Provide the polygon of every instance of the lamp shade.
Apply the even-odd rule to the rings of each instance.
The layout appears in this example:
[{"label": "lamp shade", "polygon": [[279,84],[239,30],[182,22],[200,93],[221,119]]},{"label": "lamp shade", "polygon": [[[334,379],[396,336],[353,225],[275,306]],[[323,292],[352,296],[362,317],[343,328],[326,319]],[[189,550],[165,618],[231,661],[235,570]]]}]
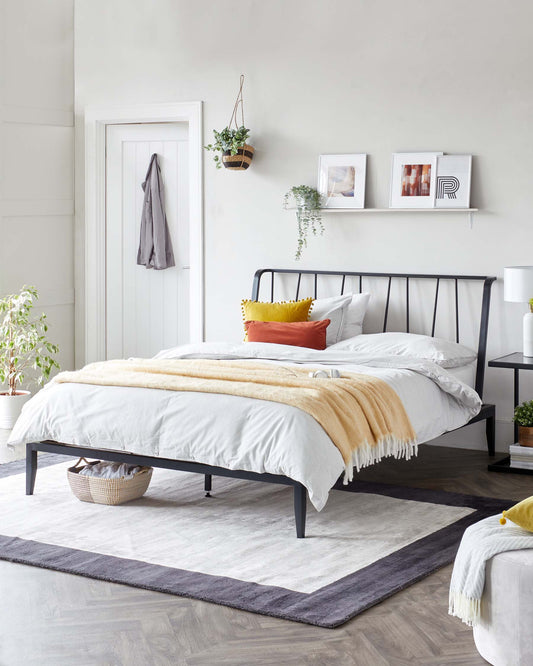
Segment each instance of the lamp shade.
[{"label": "lamp shade", "polygon": [[504,300],[510,302],[520,302],[525,303],[533,298],[533,266],[513,266],[504,268]]}]

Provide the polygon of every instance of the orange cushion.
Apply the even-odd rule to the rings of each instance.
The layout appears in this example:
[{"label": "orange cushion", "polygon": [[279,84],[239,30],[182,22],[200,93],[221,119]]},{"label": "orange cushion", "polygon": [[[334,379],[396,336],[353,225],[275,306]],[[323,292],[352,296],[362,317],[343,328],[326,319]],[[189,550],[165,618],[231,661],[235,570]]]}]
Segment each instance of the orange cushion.
[{"label": "orange cushion", "polygon": [[320,350],[326,349],[326,330],[330,322],[330,318],[325,320],[302,322],[246,321],[245,326],[247,333],[249,342],[265,342],[304,347]]},{"label": "orange cushion", "polygon": [[[299,301],[263,302],[248,300],[241,300],[241,308],[244,322],[253,320],[256,321],[297,322],[308,321],[313,302],[313,298],[308,298]],[[248,339],[245,333],[245,341]]]}]

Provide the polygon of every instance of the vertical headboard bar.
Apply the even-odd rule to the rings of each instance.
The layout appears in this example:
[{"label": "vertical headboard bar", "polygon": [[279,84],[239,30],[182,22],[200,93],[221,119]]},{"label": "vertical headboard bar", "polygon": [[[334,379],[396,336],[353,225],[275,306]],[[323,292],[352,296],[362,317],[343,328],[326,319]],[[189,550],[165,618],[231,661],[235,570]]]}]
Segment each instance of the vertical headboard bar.
[{"label": "vertical headboard bar", "polygon": [[301,282],[302,274],[300,273],[299,272],[298,277],[296,292],[295,298],[296,302],[299,298],[299,295]]},{"label": "vertical headboard bar", "polygon": [[256,273],[254,274],[252,290],[251,300],[255,301],[259,301],[259,295],[261,278],[264,271],[256,271]]},{"label": "vertical headboard bar", "polygon": [[274,285],[275,275],[274,271],[272,271],[271,276],[271,285],[270,298],[270,302],[274,302]]},{"label": "vertical headboard bar", "polygon": [[362,293],[362,277],[364,276],[360,275],[359,278],[359,293]]},{"label": "vertical headboard bar", "polygon": [[410,331],[410,324],[409,303],[409,277],[407,277],[406,280],[406,332],[409,333]]},{"label": "vertical headboard bar", "polygon": [[384,332],[386,332],[387,324],[388,314],[390,299],[392,276],[389,276],[387,292],[387,296],[384,316],[383,331]]},{"label": "vertical headboard bar", "polygon": [[459,315],[458,292],[458,280],[456,277],[455,282],[455,305],[456,327],[456,342],[459,343]]},{"label": "vertical headboard bar", "polygon": [[317,291],[318,275],[316,272],[314,275],[314,299],[317,299]]},{"label": "vertical headboard bar", "polygon": [[434,305],[431,336],[434,337],[436,324],[437,307],[438,303],[439,288],[440,282],[440,278],[437,278]]},{"label": "vertical headboard bar", "polygon": [[345,283],[346,279],[346,275],[344,273],[342,277],[341,290],[341,296],[344,295]]},{"label": "vertical headboard bar", "polygon": [[485,368],[488,328],[490,305],[491,287],[496,278],[491,277],[487,277],[484,282],[483,291],[478,350],[475,389],[481,398],[483,397],[483,392]]}]

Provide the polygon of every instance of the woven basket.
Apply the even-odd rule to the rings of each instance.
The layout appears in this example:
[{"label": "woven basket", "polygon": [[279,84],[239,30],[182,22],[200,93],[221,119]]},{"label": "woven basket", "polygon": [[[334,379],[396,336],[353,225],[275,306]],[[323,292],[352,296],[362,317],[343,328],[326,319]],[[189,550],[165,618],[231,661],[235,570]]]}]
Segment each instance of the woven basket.
[{"label": "woven basket", "polygon": [[153,468],[149,467],[144,467],[130,479],[120,478],[109,479],[80,475],[79,472],[87,465],[93,465],[100,461],[89,462],[84,458],[80,458],[76,464],[67,471],[68,480],[73,493],[79,500],[92,503],[112,505],[118,505],[139,498],[146,492],[152,476]]},{"label": "woven basket", "polygon": [[254,153],[254,148],[248,144],[244,144],[243,148],[239,149],[236,155],[231,155],[230,151],[223,152],[222,161],[225,168],[232,170],[246,170],[249,166],[252,160]]}]

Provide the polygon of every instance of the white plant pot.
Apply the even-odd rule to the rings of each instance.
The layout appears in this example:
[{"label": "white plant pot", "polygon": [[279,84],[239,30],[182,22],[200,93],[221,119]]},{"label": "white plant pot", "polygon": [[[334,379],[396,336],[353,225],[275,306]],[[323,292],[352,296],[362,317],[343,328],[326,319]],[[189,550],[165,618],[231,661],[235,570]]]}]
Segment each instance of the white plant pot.
[{"label": "white plant pot", "polygon": [[19,416],[24,405],[31,397],[31,393],[28,391],[19,391],[16,395],[12,396],[5,394],[0,394],[0,429],[12,429]]}]

